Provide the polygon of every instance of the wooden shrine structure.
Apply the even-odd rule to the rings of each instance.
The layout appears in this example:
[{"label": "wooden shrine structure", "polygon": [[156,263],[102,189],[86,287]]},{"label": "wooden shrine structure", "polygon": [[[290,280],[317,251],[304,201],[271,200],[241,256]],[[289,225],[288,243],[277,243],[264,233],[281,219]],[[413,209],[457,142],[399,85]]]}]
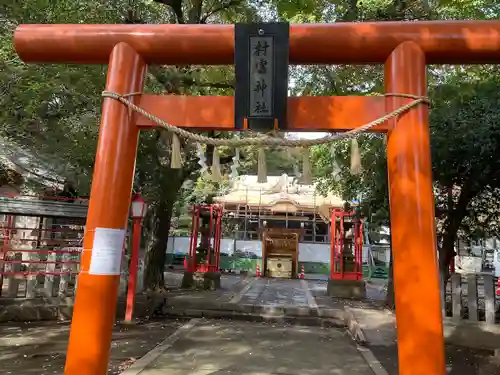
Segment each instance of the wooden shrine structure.
[{"label": "wooden shrine structure", "polygon": [[281,228],[267,228],[262,231],[262,274],[267,277],[280,278],[294,278],[298,277],[298,263],[300,230]]},{"label": "wooden shrine structure", "polygon": [[51,199],[44,198],[19,196],[15,197],[0,197],[0,214],[12,215],[29,216],[59,217],[76,218],[86,218],[88,209],[88,201],[86,200],[78,199],[71,203],[66,200],[60,199]]}]

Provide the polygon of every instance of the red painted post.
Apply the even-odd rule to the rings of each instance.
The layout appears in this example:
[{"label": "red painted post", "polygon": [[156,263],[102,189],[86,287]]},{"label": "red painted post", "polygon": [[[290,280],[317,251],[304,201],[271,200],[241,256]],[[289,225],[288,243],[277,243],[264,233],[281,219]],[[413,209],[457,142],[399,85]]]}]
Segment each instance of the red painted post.
[{"label": "red painted post", "polygon": [[3,233],[3,246],[0,250],[0,295],[1,297],[3,286],[3,281],[4,277],[3,273],[5,268],[5,264],[4,261],[10,247],[10,243],[11,233],[13,227],[14,219],[14,215],[8,215],[7,220],[6,227]]},{"label": "red painted post", "polygon": [[136,288],[137,282],[138,266],[140,245],[141,233],[142,226],[141,223],[142,218],[133,218],[133,233],[132,240],[131,257],[129,269],[129,279],[127,293],[127,297],[125,318],[125,322],[131,322],[132,320],[135,301]]},{"label": "red painted post", "polygon": [[333,279],[334,275],[335,266],[336,252],[337,254],[336,247],[336,240],[337,242],[336,233],[336,219],[335,212],[333,209],[331,215],[330,237],[331,241],[330,246],[330,279]]},{"label": "red painted post", "polygon": [[[209,220],[209,227],[208,232],[206,237],[208,245],[207,253],[205,261],[206,267],[207,265],[207,270],[211,267],[212,263],[212,253],[211,248],[212,250],[212,246],[213,224],[213,205],[210,205],[209,208],[210,219]],[[213,244],[215,244],[215,240],[214,239]]]},{"label": "red painted post", "polygon": [[223,208],[220,206],[218,206],[217,215],[217,235],[215,240],[217,245],[217,249],[216,268],[216,272],[220,272],[220,250],[222,231],[222,226]]},{"label": "red painted post", "polygon": [[[390,122],[392,126],[387,138],[387,153],[390,200],[391,234],[394,265],[394,274],[399,366],[399,375],[445,375],[445,360],[440,288],[435,230],[434,195],[433,197],[428,110],[427,104],[421,104]],[[422,96],[427,96],[426,67],[425,56],[420,47],[412,42],[405,42],[395,49],[385,63],[385,88],[387,93],[398,93]],[[387,97],[388,110],[392,110],[395,104],[392,97]]]},{"label": "red painted post", "polygon": [[195,272],[197,268],[197,254],[196,250],[198,245],[198,238],[200,222],[200,212],[199,205],[195,205],[194,211],[195,213],[195,217],[194,230],[192,233],[194,244],[193,242],[192,253],[192,267],[190,272]]},{"label": "red painted post", "polygon": [[[108,363],[113,325],[115,321],[115,316],[125,233],[128,218],[139,131],[135,125],[131,111],[117,100],[106,98],[103,102],[102,116],[96,155],[81,263],[64,373],[66,375],[106,375],[108,371]],[[127,94],[142,91],[146,67],[145,62],[128,44],[120,43],[114,47],[109,59],[106,89],[121,94]],[[135,101],[139,98],[130,98]]]},{"label": "red painted post", "polygon": [[196,205],[193,205],[192,210],[191,233],[190,231],[190,244],[188,252],[188,258],[186,262],[185,260],[185,271],[190,272],[192,272],[193,263],[192,259],[193,249],[193,241],[195,241],[194,236],[195,225]]},{"label": "red painted post", "polygon": [[356,265],[355,272],[357,273],[356,278],[358,280],[363,280],[363,271],[362,267],[363,261],[362,262],[363,248],[363,240],[362,233],[363,229],[362,219],[355,219],[354,229],[355,251],[355,267]]},{"label": "red painted post", "polygon": [[340,278],[344,280],[344,261],[343,263],[344,258],[343,253],[344,255],[344,216],[345,212],[343,211],[342,211],[340,216],[339,231],[339,256],[340,274]]}]

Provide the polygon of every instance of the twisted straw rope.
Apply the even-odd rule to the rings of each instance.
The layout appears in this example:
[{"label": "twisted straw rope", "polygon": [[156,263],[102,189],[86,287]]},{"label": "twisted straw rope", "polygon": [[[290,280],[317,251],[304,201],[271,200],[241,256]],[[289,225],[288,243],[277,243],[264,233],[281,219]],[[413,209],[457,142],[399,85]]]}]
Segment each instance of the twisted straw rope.
[{"label": "twisted straw rope", "polygon": [[265,146],[300,147],[306,148],[317,145],[326,144],[337,140],[353,138],[357,135],[383,123],[392,118],[396,117],[421,103],[430,104],[428,98],[409,94],[388,93],[383,96],[394,96],[414,99],[413,101],[369,123],[343,133],[338,133],[330,135],[317,139],[301,139],[295,140],[271,137],[272,136],[262,135],[255,137],[236,139],[217,139],[194,133],[169,124],[161,119],[147,112],[130,101],[126,98],[135,95],[140,95],[143,93],[120,94],[108,91],[102,91],[102,97],[111,98],[117,100],[136,112],[162,127],[167,131],[175,134],[180,137],[197,143],[216,146],[227,146],[235,148],[248,145]]}]

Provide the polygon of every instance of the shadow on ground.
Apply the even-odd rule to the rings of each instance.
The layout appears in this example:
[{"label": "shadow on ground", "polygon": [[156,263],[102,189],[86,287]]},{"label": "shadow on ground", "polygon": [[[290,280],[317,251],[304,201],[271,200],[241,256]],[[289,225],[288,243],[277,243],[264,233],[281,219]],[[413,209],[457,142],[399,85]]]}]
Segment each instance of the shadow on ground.
[{"label": "shadow on ground", "polygon": [[[69,323],[37,322],[35,323],[12,323],[0,325],[0,375],[13,374],[32,375],[62,375],[64,370],[65,358],[69,333]],[[170,320],[168,321],[145,321],[133,326],[122,327],[118,325],[114,328],[108,375],[117,375],[136,360],[144,355],[171,334],[181,325],[183,321]]]},{"label": "shadow on ground", "polygon": [[[488,332],[479,332],[481,325],[476,325],[468,328],[467,333],[464,333],[465,327],[450,329],[445,329],[446,334],[445,338],[447,342],[445,346],[446,352],[447,375],[485,375],[500,374],[500,358],[493,355],[495,351],[490,349],[467,347],[452,343],[463,342],[466,334],[469,338],[469,344],[475,344],[479,345],[479,342],[499,345],[500,343],[498,336]],[[371,343],[369,346],[375,356],[387,371],[389,375],[398,375],[398,365],[396,333],[393,323],[386,323],[378,326],[371,326],[370,329],[365,329],[365,333]],[[473,337],[480,335],[480,340]]]},{"label": "shadow on ground", "polygon": [[222,374],[259,375],[285,374],[290,375],[374,375],[359,353],[353,341],[343,329],[292,326],[281,324],[212,320],[201,322],[177,341],[156,360],[139,374],[144,375],[158,375],[162,374],[177,375],[218,375]]},{"label": "shadow on ground", "polygon": [[[490,351],[486,350],[466,348],[453,345],[446,345],[447,375],[487,375],[500,374],[500,359],[494,357]],[[387,371],[389,375],[398,375],[397,346],[398,345],[394,344],[390,346],[369,346],[376,357]]]}]

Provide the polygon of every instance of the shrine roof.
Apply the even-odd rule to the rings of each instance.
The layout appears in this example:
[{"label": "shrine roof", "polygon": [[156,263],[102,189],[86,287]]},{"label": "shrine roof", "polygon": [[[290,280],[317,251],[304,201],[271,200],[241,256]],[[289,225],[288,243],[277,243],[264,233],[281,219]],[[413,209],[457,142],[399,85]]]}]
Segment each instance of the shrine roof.
[{"label": "shrine roof", "polygon": [[56,169],[62,169],[61,166],[65,167],[68,164],[53,157],[46,157],[26,149],[6,138],[0,136],[0,148],[2,151],[0,154],[0,164],[6,169],[14,171],[23,177],[25,181],[30,181],[35,182],[45,187],[52,187],[57,186],[62,189],[64,178],[63,173],[57,173]]},{"label": "shrine roof", "polygon": [[227,204],[246,204],[252,206],[275,206],[281,204],[291,204],[297,208],[309,210],[323,206],[334,207],[343,207],[344,201],[339,197],[331,193],[326,196],[324,196],[318,192],[314,184],[310,185],[300,184],[297,178],[284,174],[280,176],[267,176],[267,183],[257,183],[257,175],[243,175],[236,178],[229,193],[213,198],[217,202]]}]

